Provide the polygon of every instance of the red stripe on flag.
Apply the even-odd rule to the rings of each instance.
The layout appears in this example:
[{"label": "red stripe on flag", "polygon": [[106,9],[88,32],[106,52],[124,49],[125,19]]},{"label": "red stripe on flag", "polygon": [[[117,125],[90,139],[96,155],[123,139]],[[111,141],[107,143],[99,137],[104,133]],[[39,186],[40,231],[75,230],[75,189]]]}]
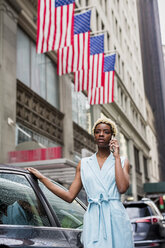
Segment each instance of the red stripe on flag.
[{"label": "red stripe on flag", "polygon": [[80,91],[80,71],[78,71],[78,91]]},{"label": "red stripe on flag", "polygon": [[70,8],[68,4],[67,6],[67,23],[66,28],[65,39],[64,46],[67,46],[67,36],[68,32],[67,29],[68,31],[69,17],[69,8]]},{"label": "red stripe on flag", "polygon": [[[78,42],[77,46],[78,44],[77,58],[77,66],[76,70],[79,70],[79,66],[80,54],[80,35],[77,35],[77,44]],[[80,69],[81,69],[81,68],[80,67]]]},{"label": "red stripe on flag", "polygon": [[100,68],[99,68],[100,54],[98,54],[97,66],[97,70],[96,83],[96,87],[98,87],[98,83],[99,71]]},{"label": "red stripe on flag", "polygon": [[69,54],[69,50],[71,49],[67,49],[66,64],[66,73],[68,73],[68,66]]},{"label": "red stripe on flag", "polygon": [[71,44],[73,44],[74,34],[74,15],[75,3],[73,3],[73,7],[72,18],[71,31]]},{"label": "red stripe on flag", "polygon": [[61,75],[65,74],[64,73],[63,63],[64,49],[65,48],[62,48],[61,51],[62,51],[61,56],[61,60],[60,61],[62,69],[61,71]]},{"label": "red stripe on flag", "polygon": [[110,78],[110,72],[108,72],[108,76],[107,87],[107,101],[109,104],[110,91],[110,83],[111,85]]},{"label": "red stripe on flag", "polygon": [[90,32],[88,32],[88,67],[90,70]]},{"label": "red stripe on flag", "polygon": [[93,56],[92,67],[92,77],[91,82],[92,80],[91,84],[91,88],[93,88],[93,85],[94,81],[93,83],[94,79],[94,74],[95,70],[94,65],[95,55],[91,55]]},{"label": "red stripe on flag", "polygon": [[62,35],[63,29],[62,25],[63,17],[63,7],[61,7],[61,13],[60,26],[60,35],[59,48],[61,47]]},{"label": "red stripe on flag", "polygon": [[87,90],[87,94],[89,90],[89,73],[90,73],[88,69],[87,71],[87,78],[86,89],[85,86],[85,79],[84,82],[84,89]]},{"label": "red stripe on flag", "polygon": [[42,40],[41,53],[43,53],[44,39],[44,34],[45,26],[46,12],[46,0],[44,0],[44,12],[43,25],[43,36]]},{"label": "red stripe on flag", "polygon": [[104,85],[103,88],[103,105],[105,102],[105,73],[104,71],[103,76]]},{"label": "red stripe on flag", "polygon": [[112,80],[112,102],[114,102],[114,77],[115,71],[113,71]]},{"label": "red stripe on flag", "polygon": [[55,8],[54,19],[54,24],[55,28],[54,32],[53,41],[52,50],[55,50],[55,42],[57,33],[56,30],[56,24],[57,12],[57,8]]},{"label": "red stripe on flag", "polygon": [[57,51],[57,73],[59,76],[59,48]]},{"label": "red stripe on flag", "polygon": [[36,51],[38,52],[39,39],[40,33],[40,11],[41,5],[40,0],[38,0],[38,12],[37,17],[38,15],[37,22],[37,42]]},{"label": "red stripe on flag", "polygon": [[51,0],[49,0],[49,23],[48,30],[47,43],[47,51],[49,51],[49,41],[50,35],[51,21],[51,13],[52,15],[51,10]]},{"label": "red stripe on flag", "polygon": [[[103,78],[104,68],[104,53],[102,56],[102,71],[101,80]],[[101,86],[104,86],[104,84],[102,80],[101,82]]]},{"label": "red stripe on flag", "polygon": [[[85,55],[84,50],[86,53],[85,49],[83,49],[82,60],[82,69],[84,69],[84,65],[85,63],[84,59]],[[83,48],[85,48],[85,47],[86,37],[85,39],[86,36],[84,32],[83,34]],[[88,66],[88,65],[87,64],[87,66]]]},{"label": "red stripe on flag", "polygon": [[73,72],[74,60],[74,56],[75,52],[74,45],[72,45],[72,56],[71,60],[72,58],[71,67],[71,72]]}]

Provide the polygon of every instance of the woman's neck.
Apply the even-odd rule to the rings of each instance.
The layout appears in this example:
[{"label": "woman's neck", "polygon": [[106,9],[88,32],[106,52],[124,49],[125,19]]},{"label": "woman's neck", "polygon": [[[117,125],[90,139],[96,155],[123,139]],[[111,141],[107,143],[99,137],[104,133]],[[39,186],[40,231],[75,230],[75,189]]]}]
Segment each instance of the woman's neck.
[{"label": "woman's neck", "polygon": [[107,149],[103,148],[98,148],[97,156],[101,158],[108,157],[109,156],[111,152],[110,153],[109,146]]}]

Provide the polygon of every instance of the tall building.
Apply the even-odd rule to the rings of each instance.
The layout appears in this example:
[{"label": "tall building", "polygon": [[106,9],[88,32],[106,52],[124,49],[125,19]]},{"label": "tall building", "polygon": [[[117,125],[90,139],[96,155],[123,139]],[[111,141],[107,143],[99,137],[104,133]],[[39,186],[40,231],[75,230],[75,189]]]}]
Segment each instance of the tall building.
[{"label": "tall building", "polygon": [[165,83],[165,72],[163,58],[161,39],[160,27],[159,18],[158,5],[157,1],[153,0],[137,0],[138,5],[139,25],[140,30],[141,46],[143,67],[144,83],[146,96],[148,100],[154,114],[155,122],[156,135],[158,143],[159,161],[159,165],[161,180],[165,180],[165,158],[164,154],[165,140]]},{"label": "tall building", "polygon": [[162,45],[163,53],[164,66],[165,69],[165,45]]},{"label": "tall building", "polygon": [[[81,158],[96,151],[93,137],[91,133],[91,128],[98,117],[107,116],[116,122],[118,129],[118,139],[120,143],[120,154],[129,158],[131,169],[131,186],[128,194],[136,200],[144,196],[143,185],[146,182],[159,180],[158,170],[150,174],[153,163],[156,169],[158,165],[156,158],[157,148],[151,145],[156,144],[154,131],[147,118],[152,118],[152,111],[146,111],[151,108],[146,103],[143,78],[138,23],[136,1],[120,0],[76,0],[76,8],[84,11],[87,6],[92,7],[91,31],[93,35],[103,32],[105,36],[105,52],[116,52],[116,57],[114,102],[110,104],[89,106],[85,92],[75,93],[72,74],[58,77],[56,64],[57,58],[54,51],[44,54],[36,55],[36,38],[37,0],[22,1],[18,0],[0,0],[0,7],[0,84],[0,162],[13,164],[25,167],[25,160],[27,166],[31,165],[41,170],[50,177],[68,186],[73,181],[76,164]],[[55,158],[53,147],[62,148],[62,153],[58,152]],[[32,160],[29,159],[29,150],[33,151]],[[45,159],[42,158],[42,151],[46,151]],[[153,157],[151,149],[155,152]]]}]

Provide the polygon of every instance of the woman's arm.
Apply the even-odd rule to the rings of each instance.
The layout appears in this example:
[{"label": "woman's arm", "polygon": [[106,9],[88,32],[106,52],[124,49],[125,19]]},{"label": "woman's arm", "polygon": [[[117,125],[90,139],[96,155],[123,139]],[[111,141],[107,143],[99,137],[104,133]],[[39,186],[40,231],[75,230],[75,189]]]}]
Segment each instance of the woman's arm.
[{"label": "woman's arm", "polygon": [[120,156],[119,158],[115,158],[115,172],[116,182],[118,189],[121,194],[125,193],[129,187],[129,170],[130,168],[128,159],[125,159],[124,163],[124,167],[122,168]]},{"label": "woman's arm", "polygon": [[115,158],[115,175],[117,187],[120,193],[122,194],[126,192],[129,186],[129,173],[130,167],[128,159],[125,159],[124,163],[124,167],[122,168],[120,156],[119,152],[119,148],[118,141],[115,139],[110,141],[110,146],[112,147],[113,145],[114,149],[114,153],[113,154]]},{"label": "woman's arm", "polygon": [[27,168],[27,170],[35,175],[46,187],[56,195],[63,199],[64,200],[70,203],[73,201],[81,189],[82,187],[82,185],[80,173],[81,161],[80,161],[76,169],[76,172],[75,177],[68,191],[66,191],[63,189],[59,187],[53,183],[46,177],[37,170],[31,167],[29,168]]}]

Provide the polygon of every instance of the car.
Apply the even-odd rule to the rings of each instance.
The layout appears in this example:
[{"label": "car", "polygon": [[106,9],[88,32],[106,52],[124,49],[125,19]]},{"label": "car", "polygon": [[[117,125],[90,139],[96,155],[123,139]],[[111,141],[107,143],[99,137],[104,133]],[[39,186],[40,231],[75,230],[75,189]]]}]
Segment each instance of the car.
[{"label": "car", "polygon": [[[58,248],[62,247],[69,248],[79,248],[83,247],[81,240],[81,236],[83,224],[83,217],[87,207],[77,197],[72,203],[68,203],[55,195],[50,191],[33,175],[26,170],[20,168],[3,165],[0,165],[0,244],[8,245],[10,247],[31,247],[40,248],[38,247],[47,248],[55,247]],[[67,190],[59,184],[53,181],[57,185]]]},{"label": "car", "polygon": [[165,220],[164,218],[157,207],[153,201],[148,198],[143,198],[141,199],[143,200],[127,202],[129,201],[124,202],[125,207],[132,224],[133,230],[134,241],[135,247],[145,248],[152,247],[159,247],[164,248],[165,246]]}]

